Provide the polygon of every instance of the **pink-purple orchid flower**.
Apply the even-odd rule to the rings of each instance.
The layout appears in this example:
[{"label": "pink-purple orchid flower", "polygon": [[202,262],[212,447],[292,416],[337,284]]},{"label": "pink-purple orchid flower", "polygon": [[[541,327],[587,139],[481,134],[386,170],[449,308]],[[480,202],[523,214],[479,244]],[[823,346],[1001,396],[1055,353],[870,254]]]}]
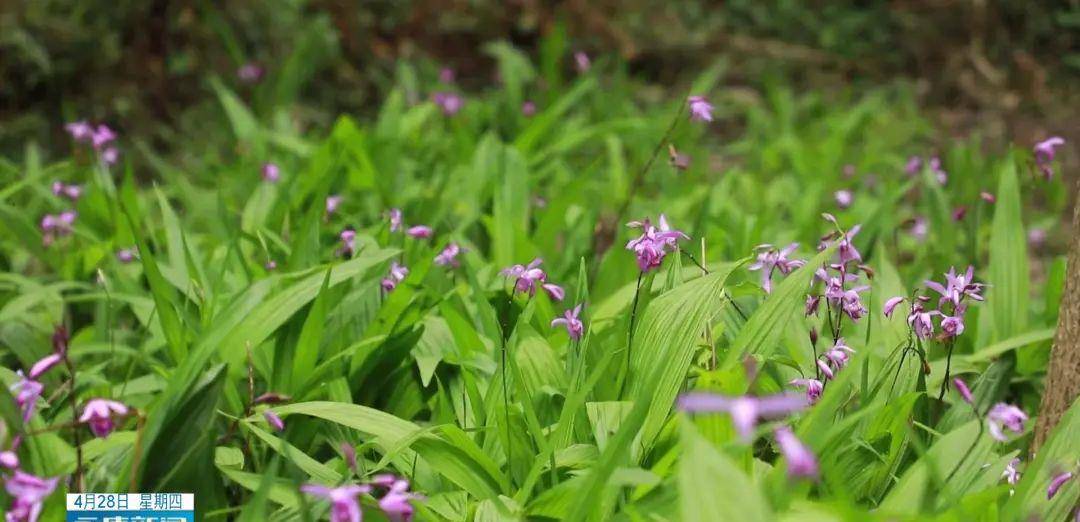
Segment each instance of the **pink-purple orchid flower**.
[{"label": "pink-purple orchid flower", "polygon": [[575,341],[580,340],[584,330],[584,326],[579,317],[583,304],[579,304],[573,308],[565,311],[563,316],[555,318],[551,322],[551,327],[563,326],[567,331],[570,338]]},{"label": "pink-purple orchid flower", "polygon": [[780,426],[773,432],[780,450],[787,463],[787,474],[793,478],[799,477],[814,478],[818,477],[819,469],[817,459],[810,449],[799,440],[788,426]]},{"label": "pink-purple orchid flower", "polygon": [[751,441],[758,422],[764,419],[777,419],[805,409],[809,403],[806,397],[799,394],[784,393],[770,396],[744,396],[732,397],[703,392],[691,392],[678,398],[678,405],[681,410],[687,412],[724,412],[729,413],[736,431],[744,442]]},{"label": "pink-purple orchid flower", "polygon": [[566,296],[563,287],[547,282],[547,273],[541,269],[542,259],[537,257],[526,266],[517,264],[500,271],[501,275],[514,280],[515,291],[534,296],[538,288],[543,289],[553,300],[560,301]]},{"label": "pink-purple orchid flower", "polygon": [[13,474],[5,478],[5,490],[14,499],[10,509],[6,514],[5,521],[10,522],[36,522],[40,516],[44,502],[54,491],[58,483],[59,478],[42,478],[17,469]]},{"label": "pink-purple orchid flower", "polygon": [[1036,143],[1033,148],[1036,164],[1039,169],[1042,173],[1045,179],[1049,180],[1053,178],[1054,172],[1052,166],[1056,153],[1056,148],[1065,145],[1065,140],[1058,136],[1053,136],[1043,141]]},{"label": "pink-purple orchid flower", "polygon": [[362,514],[358,499],[358,495],[372,491],[369,485],[345,485],[333,488],[315,484],[306,484],[301,487],[301,492],[328,500],[331,505],[329,518],[331,522],[361,522]]},{"label": "pink-purple orchid flower", "polygon": [[129,408],[125,405],[119,402],[111,400],[98,398],[89,400],[84,407],[83,412],[79,418],[79,422],[87,424],[95,436],[102,438],[107,437],[116,427],[116,418],[126,416],[129,412]]},{"label": "pink-purple orchid flower", "polygon": [[394,290],[400,282],[404,280],[409,273],[409,269],[396,261],[392,261],[388,275],[381,280],[381,288],[386,292],[390,292]]},{"label": "pink-purple orchid flower", "polygon": [[775,271],[779,271],[782,275],[788,275],[794,270],[805,265],[806,261],[798,259],[789,259],[790,255],[798,248],[798,243],[792,243],[781,249],[777,249],[770,245],[761,245],[757,247],[758,252],[756,261],[748,267],[748,271],[761,271],[762,287],[766,293],[771,293],[772,285],[772,276]]},{"label": "pink-purple orchid flower", "polygon": [[638,238],[632,239],[626,244],[626,249],[631,250],[635,253],[639,269],[644,273],[660,266],[663,260],[667,254],[678,250],[678,239],[690,239],[686,234],[671,227],[664,214],[660,214],[658,221],[658,226],[654,226],[647,217],[644,221],[632,221],[626,225],[631,228],[641,228],[643,232]]},{"label": "pink-purple orchid flower", "polygon": [[992,437],[997,440],[1006,443],[1009,439],[1005,432],[1006,430],[1015,434],[1021,434],[1024,430],[1024,423],[1028,420],[1028,416],[1018,407],[1004,403],[997,403],[988,411],[986,419],[989,432]]}]

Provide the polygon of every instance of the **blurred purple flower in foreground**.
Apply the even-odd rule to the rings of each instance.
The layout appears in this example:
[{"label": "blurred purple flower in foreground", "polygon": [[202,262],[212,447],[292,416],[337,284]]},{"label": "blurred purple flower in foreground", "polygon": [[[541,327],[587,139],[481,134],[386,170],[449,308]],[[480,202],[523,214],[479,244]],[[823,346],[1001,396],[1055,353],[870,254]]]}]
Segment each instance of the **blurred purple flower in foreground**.
[{"label": "blurred purple flower in foreground", "polygon": [[1051,164],[1055,157],[1057,147],[1064,145],[1065,140],[1058,136],[1053,136],[1041,142],[1036,143],[1033,149],[1037,166],[1043,174],[1044,178],[1048,180],[1052,179],[1054,173]]},{"label": "blurred purple flower in foreground", "polygon": [[439,72],[439,82],[446,84],[450,84],[454,83],[455,79],[455,72],[452,68],[448,67],[442,67]]},{"label": "blurred purple flower in foreground", "polygon": [[52,191],[54,195],[67,197],[69,199],[73,201],[78,200],[82,193],[82,189],[79,185],[73,184],[67,185],[59,181],[55,181],[52,185]]},{"label": "blurred purple flower in foreground", "polygon": [[136,259],[136,253],[134,249],[128,248],[119,249],[116,253],[116,257],[119,262],[125,264],[130,263]]},{"label": "blurred purple flower in foreground", "polygon": [[987,414],[987,422],[990,435],[995,439],[1002,442],[1007,442],[1009,439],[1003,430],[1007,430],[1015,434],[1023,433],[1024,429],[1024,424],[1028,417],[1022,410],[1015,406],[1004,403],[997,403],[991,408]]},{"label": "blurred purple flower in foreground", "polygon": [[730,415],[736,431],[745,442],[749,442],[759,421],[763,419],[781,418],[804,409],[810,404],[805,396],[786,393],[762,397],[748,396],[730,397],[704,392],[692,392],[679,397],[678,405],[681,410],[687,412],[726,412]]},{"label": "blurred purple flower in foreground", "polygon": [[690,96],[688,100],[691,121],[712,122],[713,120],[712,112],[714,108],[703,96]]},{"label": "blurred purple flower in foreground", "polygon": [[800,477],[815,478],[818,474],[818,462],[813,454],[794,434],[789,426],[781,426],[774,431],[774,435],[779,446],[781,452],[787,462],[787,472],[790,477]]},{"label": "blurred purple flower in foreground", "polygon": [[42,510],[42,503],[56,489],[58,478],[47,479],[35,476],[20,470],[15,470],[11,476],[5,478],[5,490],[14,499],[10,509],[6,515],[6,522],[36,522]]},{"label": "blurred purple flower in foreground", "polygon": [[356,245],[355,245],[356,231],[350,228],[346,228],[339,233],[339,238],[342,245],[338,252],[341,256],[350,257],[356,252]]},{"label": "blurred purple flower in foreground", "polygon": [[343,200],[343,197],[339,195],[331,195],[326,198],[325,203],[325,213],[329,216],[335,213]]},{"label": "blurred purple flower in foreground", "polygon": [[1052,499],[1063,485],[1075,476],[1073,472],[1063,472],[1053,477],[1047,488],[1047,500]]},{"label": "blurred purple flower in foreground", "polygon": [[357,498],[360,494],[370,492],[372,487],[365,485],[346,485],[334,488],[313,484],[306,484],[301,487],[301,491],[310,495],[326,499],[331,503],[330,522],[360,522],[362,518],[361,509]]},{"label": "blurred purple flower in foreground", "polygon": [[579,317],[583,304],[579,304],[572,309],[566,310],[563,316],[556,318],[551,321],[551,327],[560,326],[560,325],[565,327],[570,338],[575,341],[580,340],[583,333],[584,326]]},{"label": "blurred purple flower in foreground", "polygon": [[44,388],[42,384],[31,378],[26,377],[21,370],[16,372],[16,375],[19,379],[11,386],[10,391],[14,394],[16,402],[22,412],[23,422],[28,422],[33,415],[37,402]]},{"label": "blurred purple flower in foreground", "polygon": [[284,422],[281,417],[271,410],[267,409],[264,413],[264,417],[267,422],[274,430],[279,432],[284,431],[285,427]]}]

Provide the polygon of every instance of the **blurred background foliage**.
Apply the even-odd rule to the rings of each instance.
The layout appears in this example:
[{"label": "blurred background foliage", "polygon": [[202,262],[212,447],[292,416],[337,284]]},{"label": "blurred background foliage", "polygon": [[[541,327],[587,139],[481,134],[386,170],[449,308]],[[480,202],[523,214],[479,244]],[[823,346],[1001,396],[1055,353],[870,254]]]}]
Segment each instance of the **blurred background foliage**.
[{"label": "blurred background foliage", "polygon": [[[223,142],[220,107],[212,93],[212,77],[240,85],[236,71],[249,61],[265,67],[267,88],[237,87],[260,114],[296,128],[328,127],[338,113],[370,114],[396,79],[399,60],[428,64],[431,75],[442,66],[453,67],[463,88],[491,85],[497,65],[489,43],[504,40],[536,57],[543,40],[601,57],[617,57],[629,76],[656,87],[638,91],[641,97],[673,96],[669,87],[723,56],[730,65],[724,87],[753,96],[764,82],[780,79],[796,88],[854,88],[899,82],[911,84],[919,102],[948,134],[968,136],[974,131],[994,145],[1035,140],[1051,132],[1077,138],[1077,81],[1080,77],[1080,2],[874,0],[857,2],[758,0],[660,2],[653,0],[418,0],[412,1],[256,0],[10,0],[0,3],[0,154],[18,158],[31,140],[56,154],[68,151],[59,122],[82,118],[106,122],[160,154],[179,155],[191,142]],[[541,39],[557,31],[566,38]],[[544,65],[571,69],[566,63]]]}]

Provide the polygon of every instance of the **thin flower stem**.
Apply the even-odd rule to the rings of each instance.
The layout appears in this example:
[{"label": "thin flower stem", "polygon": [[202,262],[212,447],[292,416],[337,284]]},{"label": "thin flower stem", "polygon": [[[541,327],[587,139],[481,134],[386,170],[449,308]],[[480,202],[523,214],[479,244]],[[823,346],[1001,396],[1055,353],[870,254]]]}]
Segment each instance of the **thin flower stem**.
[{"label": "thin flower stem", "polygon": [[951,367],[951,360],[955,341],[951,338],[948,347],[947,361],[946,368],[941,388],[939,394],[938,401],[943,400],[944,395],[949,387],[949,382]]},{"label": "thin flower stem", "polygon": [[76,452],[76,468],[73,477],[75,491],[81,493],[83,489],[83,454],[81,444],[81,434],[79,428],[76,387],[76,372],[74,366],[71,361],[67,349],[62,352],[63,362],[70,375],[70,386],[69,401],[72,412],[73,440]]},{"label": "thin flower stem", "polygon": [[[503,398],[505,430],[506,434],[507,470],[508,476],[512,477],[512,448],[510,424],[509,411],[509,400],[507,376],[508,369],[507,354],[508,349],[507,340],[509,335],[508,331],[509,327],[504,318],[503,326],[501,335],[502,339],[501,361],[502,369],[501,375]],[[513,293],[507,293],[507,314],[513,303]]]},{"label": "thin flower stem", "polygon": [[679,108],[666,131],[659,142],[656,145],[651,155],[641,170],[637,172],[632,182],[628,192],[616,215],[616,223],[621,222],[631,203],[635,194],[644,181],[645,175],[647,173],[680,122],[686,103],[680,101]]},{"label": "thin flower stem", "polygon": [[638,276],[634,298],[632,304],[628,335],[627,348],[626,369],[624,377],[624,384],[629,381],[629,377],[631,369],[632,342],[637,312],[637,307],[641,290],[641,285],[644,274],[644,271],[640,271]]}]

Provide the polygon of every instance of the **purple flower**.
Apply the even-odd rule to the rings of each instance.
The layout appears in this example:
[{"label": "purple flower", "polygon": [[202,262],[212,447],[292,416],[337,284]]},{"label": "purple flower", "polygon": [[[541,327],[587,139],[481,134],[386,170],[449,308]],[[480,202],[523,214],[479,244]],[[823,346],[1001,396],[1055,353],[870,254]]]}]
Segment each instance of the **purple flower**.
[{"label": "purple flower", "polygon": [[1005,442],[1009,440],[1003,429],[1010,431],[1016,434],[1024,432],[1024,423],[1029,417],[1021,410],[1015,406],[1004,403],[997,403],[991,408],[987,414],[987,424],[991,436],[998,441]]},{"label": "purple flower", "polygon": [[391,522],[409,522],[413,519],[414,513],[414,508],[411,504],[411,501],[424,498],[422,496],[408,491],[409,487],[409,481],[395,478],[386,486],[385,486],[386,480],[385,476],[376,477],[382,484],[389,489],[378,501],[379,507]]},{"label": "purple flower", "polygon": [[116,163],[118,159],[119,153],[118,149],[114,147],[107,147],[101,152],[100,157],[101,161],[106,165],[112,165]]},{"label": "purple flower", "polygon": [[448,67],[442,67],[439,72],[439,82],[446,84],[450,84],[454,83],[455,79],[455,73],[453,69]]},{"label": "purple flower", "polygon": [[87,423],[93,433],[98,437],[106,437],[115,429],[114,417],[127,415],[129,411],[128,407],[119,402],[106,399],[91,399],[84,407],[82,415],[78,419],[80,423]]},{"label": "purple flower", "polygon": [[969,404],[974,404],[973,399],[972,393],[966,384],[962,379],[958,378],[954,378],[953,383],[956,389],[961,396],[964,401]]},{"label": "purple flower", "polygon": [[530,117],[534,115],[537,111],[537,107],[535,103],[531,100],[527,100],[523,102],[521,110],[523,115],[526,117]]},{"label": "purple flower", "polygon": [[756,262],[748,267],[748,270],[755,271],[760,270],[762,273],[762,287],[766,293],[771,293],[771,284],[772,274],[774,270],[778,270],[782,274],[787,275],[795,269],[805,265],[805,260],[789,259],[788,256],[798,248],[798,243],[792,243],[782,249],[777,250],[770,245],[762,245],[756,248],[763,251],[759,252]]},{"label": "purple flower", "polygon": [[992,204],[996,203],[996,197],[991,193],[983,190],[980,194],[980,198],[987,203]]},{"label": "purple flower", "polygon": [[1051,166],[1055,156],[1057,147],[1064,145],[1065,140],[1058,136],[1054,136],[1036,144],[1033,148],[1036,164],[1047,180],[1052,179],[1054,173]]},{"label": "purple flower", "polygon": [[65,129],[76,142],[89,142],[94,134],[93,126],[84,120],[80,120],[66,124]]},{"label": "purple flower", "polygon": [[924,285],[941,295],[939,306],[945,302],[951,302],[954,307],[958,307],[965,296],[977,301],[985,300],[980,293],[985,285],[974,282],[974,266],[969,266],[963,274],[957,274],[953,266],[946,275],[946,284],[942,285],[934,281],[926,281]]},{"label": "purple flower", "polygon": [[713,120],[712,112],[714,108],[703,96],[689,96],[688,101],[691,121],[712,122]]},{"label": "purple flower", "polygon": [[5,478],[5,488],[7,492],[14,500],[6,516],[6,522],[36,522],[40,516],[43,501],[51,495],[55,489],[58,482],[58,478],[47,479],[35,476],[20,470],[15,470],[11,476]]},{"label": "purple flower", "polygon": [[390,225],[390,232],[395,232],[399,230],[402,226],[403,218],[402,211],[397,208],[391,208],[387,213],[388,220]]},{"label": "purple flower", "polygon": [[64,196],[73,201],[78,200],[82,192],[82,188],[78,185],[74,184],[66,185],[59,181],[55,181],[52,185],[52,192],[58,196]]},{"label": "purple flower", "polygon": [[33,364],[29,372],[28,377],[35,380],[49,370],[59,364],[62,360],[61,354],[57,353],[53,353],[41,359]]},{"label": "purple flower", "polygon": [[263,77],[265,72],[263,68],[255,62],[247,62],[239,67],[236,72],[238,79],[245,83],[258,83]]},{"label": "purple flower", "polygon": [[788,426],[781,426],[773,432],[781,452],[787,462],[787,473],[791,478],[800,477],[815,478],[818,474],[818,464],[815,456],[794,434]]},{"label": "purple flower", "polygon": [[1033,249],[1040,249],[1045,245],[1048,235],[1045,229],[1039,228],[1033,228],[1027,232],[1027,244]]},{"label": "purple flower", "polygon": [[1047,488],[1047,499],[1050,500],[1056,495],[1058,491],[1066,482],[1074,477],[1074,472],[1064,472],[1053,477]]},{"label": "purple flower", "polygon": [[276,431],[280,432],[284,431],[285,427],[284,422],[281,417],[271,410],[269,409],[264,411],[264,417],[268,424]]},{"label": "purple flower", "polygon": [[341,442],[339,446],[344,458],[345,462],[354,473],[358,473],[359,472],[356,449],[349,442]]},{"label": "purple flower", "polygon": [[408,236],[419,239],[426,239],[432,237],[433,233],[433,229],[431,227],[424,225],[416,225],[407,229],[405,232]]},{"label": "purple flower", "polygon": [[525,266],[517,264],[500,271],[500,274],[506,277],[515,279],[515,291],[526,293],[533,296],[538,288],[543,289],[552,299],[560,301],[564,298],[565,294],[564,290],[557,285],[551,284],[546,282],[547,274],[539,267],[542,263],[542,259],[536,257],[529,265]]},{"label": "purple flower", "polygon": [[821,359],[817,359],[816,363],[818,367],[821,371],[824,376],[829,380],[835,379],[835,375],[833,371],[827,363]]},{"label": "purple flower", "polygon": [[280,179],[280,168],[276,164],[267,162],[261,168],[261,173],[264,181],[271,183],[277,183]]},{"label": "purple flower", "polygon": [[914,307],[908,317],[908,321],[909,325],[918,338],[923,339],[928,339],[933,336],[934,328],[932,317],[935,315],[940,315],[940,312],[935,311],[929,312],[925,312],[920,305]]},{"label": "purple flower", "polygon": [[820,304],[821,296],[819,295],[812,295],[808,294],[805,305],[805,315],[808,316],[816,314]]},{"label": "purple flower", "polygon": [[131,263],[136,257],[135,249],[125,248],[117,251],[116,253],[116,257],[118,261],[124,264]]},{"label": "purple flower", "polygon": [[956,222],[962,221],[966,215],[967,211],[967,207],[961,205],[954,208],[951,214],[952,220]]},{"label": "purple flower", "polygon": [[846,264],[850,262],[858,263],[862,261],[861,255],[850,240],[861,230],[861,225],[856,225],[844,234],[840,239],[837,251],[840,264]]},{"label": "purple flower", "polygon": [[922,169],[922,165],[923,161],[921,157],[917,156],[911,156],[907,161],[904,168],[906,174],[910,176],[914,176]]},{"label": "purple flower", "polygon": [[47,246],[51,244],[57,237],[69,235],[72,231],[72,226],[77,217],[77,212],[73,210],[68,210],[57,215],[47,214],[41,219],[40,226],[43,236],[43,243]]},{"label": "purple flower", "polygon": [[854,196],[850,190],[843,189],[835,192],[834,197],[836,204],[842,209],[847,209],[852,205]]},{"label": "purple flower", "polygon": [[869,311],[862,304],[860,298],[859,293],[868,290],[870,286],[860,286],[844,291],[841,301],[841,310],[853,320],[857,321]]},{"label": "purple flower", "polygon": [[1002,478],[1005,478],[1007,483],[1011,485],[1015,485],[1019,482],[1021,475],[1017,468],[1021,461],[1021,458],[1013,458],[1007,465],[1002,474]]},{"label": "purple flower", "polygon": [[587,54],[583,51],[576,51],[573,56],[576,68],[579,74],[583,74],[587,72],[591,67],[591,61]]},{"label": "purple flower", "polygon": [[565,311],[563,317],[554,318],[551,322],[552,327],[561,325],[565,327],[570,338],[575,341],[580,340],[583,333],[583,323],[580,321],[579,316],[583,305],[579,304],[573,308]]},{"label": "purple flower", "polygon": [[441,108],[444,115],[448,117],[456,115],[460,111],[464,104],[464,100],[460,95],[450,92],[437,92],[432,95],[432,101]]},{"label": "purple flower", "polygon": [[434,258],[434,263],[439,266],[448,266],[455,267],[459,266],[459,262],[456,257],[463,251],[456,243],[451,242],[444,247]]},{"label": "purple flower", "polygon": [[334,214],[337,210],[341,203],[343,199],[343,197],[339,195],[331,195],[326,198],[325,203],[325,211],[328,216]]},{"label": "purple flower", "polygon": [[762,397],[748,396],[730,397],[703,392],[692,392],[681,396],[678,401],[679,409],[688,412],[726,412],[730,415],[735,428],[745,442],[749,442],[760,419],[779,418],[804,409],[808,406],[807,398],[798,394],[780,394]]},{"label": "purple flower", "polygon": [[890,298],[886,301],[883,307],[883,312],[886,317],[891,317],[892,314],[897,306],[906,299],[904,296],[898,296]]},{"label": "purple flower", "polygon": [[935,177],[939,184],[944,185],[947,183],[948,178],[948,174],[942,167],[940,159],[937,156],[930,159],[928,164],[931,172]]},{"label": "purple flower", "polygon": [[664,214],[659,214],[659,227],[653,226],[649,220],[631,222],[626,225],[631,228],[643,228],[643,233],[640,237],[631,240],[626,244],[626,248],[635,252],[639,269],[643,272],[659,267],[667,253],[678,249],[677,243],[679,239],[690,239],[685,233],[671,228]]},{"label": "purple flower", "polygon": [[917,242],[924,242],[928,234],[928,222],[926,218],[922,216],[918,216],[913,219],[909,232]]},{"label": "purple flower", "polygon": [[835,342],[833,347],[826,351],[822,356],[834,369],[834,371],[838,371],[846,366],[849,359],[849,355],[856,352],[846,344],[842,338],[838,338]]},{"label": "purple flower", "polygon": [[28,423],[32,416],[38,400],[43,390],[43,385],[34,379],[28,378],[20,370],[15,373],[20,378],[11,386],[10,391],[15,395],[15,399],[23,414],[23,421]]},{"label": "purple flower", "polygon": [[310,495],[326,499],[331,503],[330,522],[361,522],[362,514],[357,496],[371,491],[370,485],[346,485],[334,488],[313,484],[307,484],[300,487],[301,491]]},{"label": "purple flower", "polygon": [[942,334],[944,338],[953,338],[962,334],[964,330],[965,326],[961,315],[954,316],[944,316],[941,322]]},{"label": "purple flower", "polygon": [[12,450],[7,450],[0,453],[0,466],[9,469],[17,469],[19,466],[19,459],[16,453]]},{"label": "purple flower", "polygon": [[109,127],[103,124],[99,124],[93,132],[90,138],[91,144],[95,149],[100,150],[106,145],[107,145],[115,140],[117,136]]},{"label": "purple flower", "polygon": [[824,390],[824,386],[822,382],[816,379],[804,378],[799,378],[789,382],[790,385],[802,388],[805,388],[808,404],[814,404],[819,400]]},{"label": "purple flower", "polygon": [[348,228],[341,231],[339,236],[342,246],[339,251],[339,253],[350,258],[355,252],[355,246],[356,231],[350,228]]},{"label": "purple flower", "polygon": [[408,268],[400,264],[396,261],[393,261],[388,275],[382,279],[381,284],[382,289],[387,292],[393,291],[399,283],[405,279],[409,272]]}]

